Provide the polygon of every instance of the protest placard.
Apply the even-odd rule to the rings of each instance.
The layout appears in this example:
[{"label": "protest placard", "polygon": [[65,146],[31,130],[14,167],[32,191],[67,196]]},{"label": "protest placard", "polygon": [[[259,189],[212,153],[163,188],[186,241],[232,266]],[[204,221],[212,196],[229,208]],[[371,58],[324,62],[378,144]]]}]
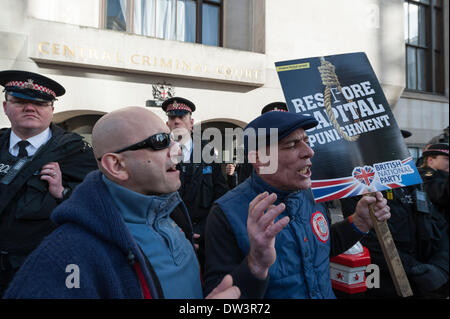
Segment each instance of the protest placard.
[{"label": "protest placard", "polygon": [[312,162],[312,189],[315,200],[321,202],[421,183],[421,179],[413,160],[404,142],[399,128],[376,76],[365,53],[352,53],[278,62],[275,63],[289,111],[314,116],[319,123],[316,127],[307,131],[311,146],[315,152]]}]

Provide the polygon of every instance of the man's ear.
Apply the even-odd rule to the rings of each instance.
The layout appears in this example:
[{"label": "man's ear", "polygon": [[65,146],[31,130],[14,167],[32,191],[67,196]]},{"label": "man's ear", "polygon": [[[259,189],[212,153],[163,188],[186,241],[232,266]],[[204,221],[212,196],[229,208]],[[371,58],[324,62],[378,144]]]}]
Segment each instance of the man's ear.
[{"label": "man's ear", "polygon": [[129,176],[128,170],[127,170],[125,162],[119,154],[114,154],[110,153],[104,155],[101,160],[101,164],[104,171],[106,173],[111,177],[119,181],[124,181],[128,180]]}]

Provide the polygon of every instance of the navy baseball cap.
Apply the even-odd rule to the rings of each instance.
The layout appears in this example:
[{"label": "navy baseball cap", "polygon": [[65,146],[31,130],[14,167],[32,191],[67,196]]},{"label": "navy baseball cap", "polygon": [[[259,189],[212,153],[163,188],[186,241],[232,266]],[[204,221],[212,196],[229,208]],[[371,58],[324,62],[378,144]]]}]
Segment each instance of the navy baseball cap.
[{"label": "navy baseball cap", "polygon": [[248,151],[248,142],[249,134],[247,134],[247,129],[251,129],[256,134],[257,140],[256,146],[265,140],[265,145],[270,145],[270,133],[271,129],[277,129],[278,135],[278,141],[279,141],[286,137],[297,129],[301,128],[305,130],[310,129],[318,125],[318,121],[314,117],[288,112],[268,112],[261,115],[252,121],[245,127],[244,144],[246,150]]},{"label": "navy baseball cap", "polygon": [[59,96],[61,96],[66,93],[64,87],[52,79],[36,73],[26,71],[14,70],[0,71],[0,83],[5,89],[3,90],[10,95],[19,98],[43,102],[54,101]]},{"label": "navy baseball cap", "polygon": [[162,108],[167,115],[170,116],[183,116],[187,113],[191,113],[195,111],[196,108],[193,102],[192,102],[187,99],[179,97],[173,97],[166,100],[162,103]]}]

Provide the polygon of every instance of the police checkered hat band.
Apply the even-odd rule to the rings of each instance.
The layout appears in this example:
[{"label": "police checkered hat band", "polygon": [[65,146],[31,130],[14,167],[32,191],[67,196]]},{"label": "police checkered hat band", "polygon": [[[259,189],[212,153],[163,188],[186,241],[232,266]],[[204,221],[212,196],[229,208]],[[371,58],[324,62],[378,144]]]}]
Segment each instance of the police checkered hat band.
[{"label": "police checkered hat band", "polygon": [[187,112],[191,113],[195,111],[196,107],[195,107],[194,103],[187,99],[179,97],[173,97],[166,100],[162,103],[162,109],[166,112],[168,116],[180,116],[187,113]]},{"label": "police checkered hat band", "polygon": [[19,98],[38,101],[54,101],[58,97],[65,94],[65,88],[55,81],[47,77],[40,74],[27,71],[15,70],[0,71],[0,85],[5,87],[4,91],[10,95]]},{"label": "police checkered hat band", "polygon": [[56,98],[56,93],[52,90],[44,86],[37,84],[33,83],[33,79],[29,79],[27,82],[21,81],[11,81],[5,84],[5,88],[7,91],[8,87],[17,87],[29,89],[38,91],[51,95],[55,98]]},{"label": "police checkered hat band", "polygon": [[423,152],[423,156],[438,155],[444,155],[449,156],[449,145],[445,143],[436,143],[438,144],[433,144],[428,146]]}]

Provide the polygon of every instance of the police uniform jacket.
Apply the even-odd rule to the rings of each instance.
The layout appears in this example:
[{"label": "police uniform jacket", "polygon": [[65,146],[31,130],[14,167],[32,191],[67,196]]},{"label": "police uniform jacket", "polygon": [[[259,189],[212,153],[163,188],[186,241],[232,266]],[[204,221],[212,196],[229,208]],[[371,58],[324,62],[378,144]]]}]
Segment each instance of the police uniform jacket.
[{"label": "police uniform jacket", "polygon": [[[411,268],[420,264],[433,264],[448,273],[449,262],[448,257],[448,247],[447,223],[427,198],[425,202],[428,207],[428,212],[419,211],[417,204],[417,190],[422,190],[420,185],[393,189],[388,192],[383,191],[383,196],[387,199],[387,203],[390,208],[391,217],[387,222],[404,269],[410,281],[414,294],[419,295],[423,293],[414,286],[414,281],[410,274]],[[375,297],[388,298],[397,296],[382,250],[373,228],[360,242],[369,249],[372,264],[380,266],[380,289],[370,289],[365,293],[369,297]],[[360,197],[359,196],[341,200],[342,208],[344,217],[352,214]]]},{"label": "police uniform jacket", "polygon": [[428,195],[430,199],[439,211],[445,218],[448,224],[449,222],[449,175],[447,172],[440,170],[435,170],[429,167],[425,167],[423,168],[419,168],[419,172],[423,180],[424,188]]},{"label": "police uniform jacket", "polygon": [[[208,164],[202,160],[200,163],[193,163],[195,149],[191,151],[190,163],[179,163],[177,167],[180,171],[181,186],[179,192],[184,202],[188,209],[189,214],[193,223],[195,231],[198,231],[195,226],[198,224],[203,224],[214,201],[227,192],[228,190],[227,184],[221,170],[221,166],[215,162]],[[206,143],[207,142],[202,141],[202,150]]]},{"label": "police uniform jacket", "polygon": [[[91,147],[78,134],[66,132],[52,123],[50,127],[52,134],[51,139],[38,150],[26,163],[9,183],[0,183],[0,249],[12,255],[27,255],[40,243],[43,238],[56,227],[50,220],[51,211],[61,202],[48,193],[48,182],[40,179],[40,173],[42,166],[50,162],[58,162],[62,173],[62,183],[64,187],[68,187],[73,190],[83,179],[87,173],[97,168],[96,162]],[[1,162],[11,161],[11,156],[8,151],[9,145],[9,140],[11,129],[4,129],[0,131]],[[1,170],[0,181],[7,174],[7,170]],[[3,163],[3,167],[7,167],[7,163]],[[9,167],[15,164],[9,162]]]}]

